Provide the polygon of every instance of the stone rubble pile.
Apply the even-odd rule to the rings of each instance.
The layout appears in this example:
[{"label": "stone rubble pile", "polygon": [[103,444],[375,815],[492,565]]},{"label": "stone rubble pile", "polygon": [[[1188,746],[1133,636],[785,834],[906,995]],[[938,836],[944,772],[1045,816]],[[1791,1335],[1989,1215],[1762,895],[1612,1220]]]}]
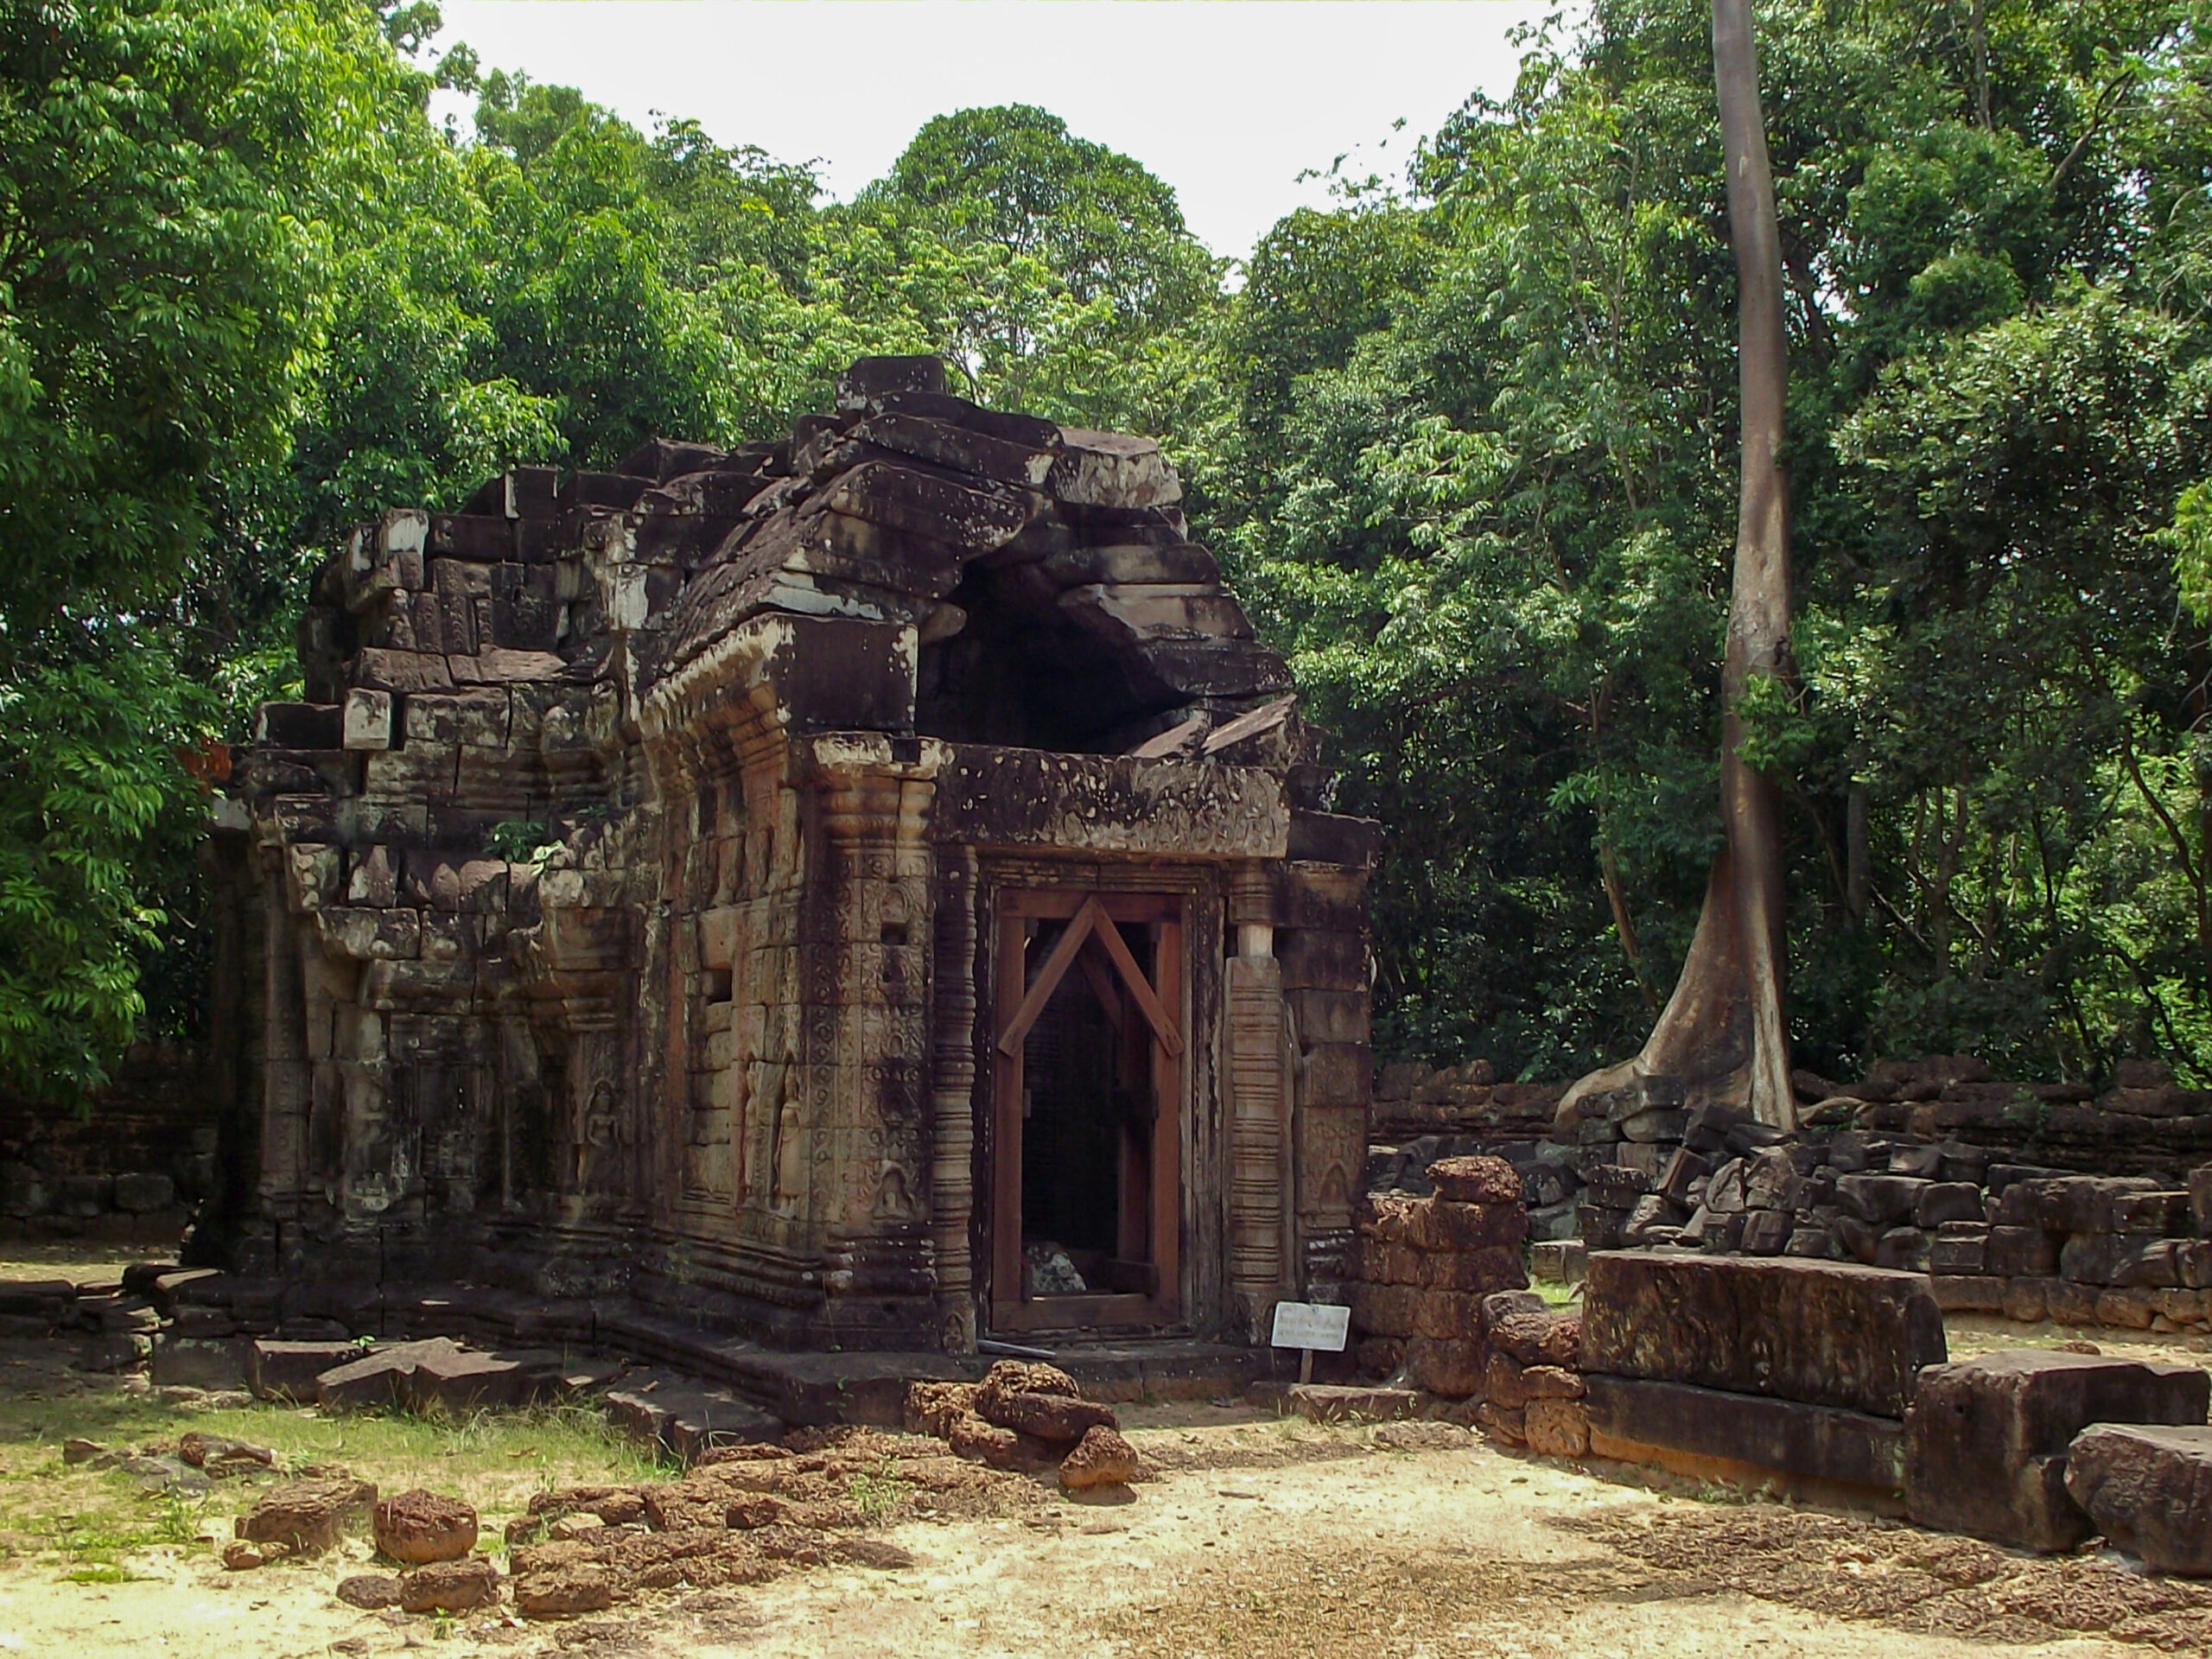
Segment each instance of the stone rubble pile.
[{"label": "stone rubble pile", "polygon": [[2194,1365],[2170,1365],[2063,1351],[2018,1349],[1933,1367],[1923,1374],[1906,1426],[1906,1511],[1919,1524],[2045,1553],[2073,1550],[2098,1533],[2162,1571],[2202,1572],[2212,1567],[2212,1484],[2204,1478],[2212,1375]]},{"label": "stone rubble pile", "polygon": [[943,1439],[956,1454],[1001,1470],[1031,1471],[1056,1468],[1063,1489],[1081,1491],[1122,1486],[1145,1476],[1141,1458],[1120,1433],[1118,1419],[1109,1406],[1084,1398],[1075,1379],[1050,1363],[1004,1360],[995,1363],[982,1382],[922,1382],[909,1388],[905,1414],[907,1430]]},{"label": "stone rubble pile", "polygon": [[[1973,1056],[1878,1061],[1861,1082],[1841,1086],[1803,1071],[1793,1074],[1806,1133],[1789,1137],[1726,1107],[1669,1104],[1648,1084],[1583,1103],[1574,1124],[1554,1125],[1560,1085],[1497,1083],[1486,1061],[1441,1069],[1395,1063],[1377,1071],[1367,1190],[1426,1194],[1427,1164],[1450,1155],[1501,1155],[1522,1174],[1534,1240],[1581,1239],[1590,1250],[1683,1243],[1727,1253],[1790,1254],[1931,1270],[1940,1276],[2055,1277],[2133,1289],[2194,1289],[2180,1261],[2168,1280],[2164,1249],[2139,1262],[2101,1268],[2103,1246],[2077,1249],[2085,1271],[2121,1271],[2112,1280],[2081,1279],[2056,1266],[2024,1272],[1976,1266],[1967,1223],[1995,1221],[1948,1192],[1929,1201],[1929,1217],[1860,1182],[1861,1204],[1838,1190],[1830,1174],[1894,1175],[1993,1192],[2020,1178],[2090,1173],[2132,1178],[2152,1191],[2178,1191],[2182,1172],[2212,1157],[2212,1091],[2182,1090],[2161,1065],[2128,1062],[2103,1095],[2075,1084],[2023,1085],[1999,1081]],[[2186,1325],[2199,1315],[2194,1298],[2169,1298],[2181,1313],[2124,1298],[2101,1322],[2142,1325],[2160,1314]],[[2180,1236],[2129,1216],[2130,1225],[2080,1230],[2136,1235],[2133,1245]],[[2088,1324],[2100,1319],[2060,1293],[2066,1317]],[[1931,1250],[1947,1224],[1951,1245]],[[1733,1160],[1743,1164],[1735,1175],[1715,1180]]]},{"label": "stone rubble pile", "polygon": [[506,1529],[514,1608],[525,1618],[558,1618],[601,1611],[649,1590],[757,1583],[797,1568],[841,1563],[887,1570],[914,1565],[909,1553],[866,1532],[914,1514],[947,1515],[1020,1503],[1037,1496],[1035,1483],[978,1467],[919,1436],[853,1430],[798,1432],[784,1445],[747,1445],[711,1449],[679,1481],[575,1487],[539,1494]]},{"label": "stone rubble pile", "polygon": [[[1359,1275],[1351,1299],[1355,1364],[1368,1376],[1402,1379],[1411,1389],[1472,1408],[1476,1421],[1496,1438],[1554,1455],[1580,1456],[1588,1444],[1577,1365],[1579,1322],[1529,1292],[1522,1250],[1529,1230],[1521,1178],[1510,1164],[1492,1155],[1438,1159],[1423,1172],[1429,1195],[1416,1198],[1395,1192],[1370,1194],[1360,1224]],[[1317,1416],[1351,1408],[1372,1411],[1379,1396],[1363,1389],[1357,1402],[1308,1389]]]},{"label": "stone rubble pile", "polygon": [[1689,1114],[1688,1137],[1654,1179],[1627,1166],[1600,1166],[1592,1171],[1582,1220],[1590,1249],[1678,1247],[1714,1254],[1839,1260],[1929,1274],[1940,1306],[2078,1325],[2098,1325],[2164,1332],[2212,1328],[2212,1165],[2198,1168],[2185,1183],[2143,1176],[2097,1176],[1993,1160],[1986,1150],[1954,1142],[1932,1145],[1854,1129],[1793,1140],[1711,1107]]}]

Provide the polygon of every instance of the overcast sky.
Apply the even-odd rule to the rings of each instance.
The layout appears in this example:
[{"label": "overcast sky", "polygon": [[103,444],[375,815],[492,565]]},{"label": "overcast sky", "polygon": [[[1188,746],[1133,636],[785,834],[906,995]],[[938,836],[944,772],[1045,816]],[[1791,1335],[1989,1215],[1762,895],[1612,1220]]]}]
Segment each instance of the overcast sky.
[{"label": "overcast sky", "polygon": [[1510,87],[1519,61],[1510,32],[1560,7],[1523,0],[444,0],[440,48],[465,40],[486,66],[522,70],[540,81],[569,85],[644,128],[657,112],[695,118],[722,144],[756,144],[783,161],[814,162],[831,194],[844,199],[884,172],[925,119],[962,107],[1015,102],[1039,104],[1062,117],[1075,134],[1128,153],[1174,188],[1192,230],[1217,253],[1240,257],[1284,213],[1326,200],[1325,186],[1297,178],[1350,152],[1349,168],[1400,179],[1409,150],[1477,89],[1499,95]]}]

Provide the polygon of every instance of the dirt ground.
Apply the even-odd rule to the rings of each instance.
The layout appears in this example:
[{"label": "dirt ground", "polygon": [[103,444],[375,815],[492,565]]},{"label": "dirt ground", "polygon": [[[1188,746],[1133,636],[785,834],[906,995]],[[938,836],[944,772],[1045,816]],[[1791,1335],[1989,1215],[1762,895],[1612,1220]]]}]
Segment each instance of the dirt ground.
[{"label": "dirt ground", "polygon": [[[932,1514],[926,1496],[880,1487],[880,1536],[912,1556],[909,1568],[820,1567],[741,1588],[658,1592],[608,1613],[556,1624],[360,1611],[335,1599],[339,1580],[372,1568],[365,1539],[318,1559],[226,1573],[217,1553],[252,1489],[146,1491],[128,1471],[64,1467],[59,1444],[73,1434],[128,1450],[198,1428],[274,1446],[284,1464],[339,1463],[389,1491],[422,1484],[475,1502],[496,1557],[499,1521],[556,1484],[650,1479],[663,1472],[583,1411],[447,1423],[383,1415],[326,1419],[311,1411],[180,1393],[71,1372],[67,1344],[0,1343],[0,1655],[232,1659],[428,1650],[450,1656],[757,1656],[925,1655],[1329,1656],[1329,1659],[1644,1656],[1941,1656],[1974,1652],[2092,1655],[2212,1650],[2212,1587],[2139,1576],[2109,1557],[2041,1561],[1866,1517],[1807,1510],[1610,1467],[1573,1467],[1506,1453],[1448,1424],[1317,1427],[1230,1406],[1153,1407],[1125,1413],[1130,1435],[1158,1474],[1120,1502],[1084,1502],[1014,1482],[986,1513]],[[1953,1352],[2068,1339],[2063,1330],[1961,1325]],[[2202,1344],[2122,1342],[2096,1332],[2101,1346],[2204,1364]]]}]

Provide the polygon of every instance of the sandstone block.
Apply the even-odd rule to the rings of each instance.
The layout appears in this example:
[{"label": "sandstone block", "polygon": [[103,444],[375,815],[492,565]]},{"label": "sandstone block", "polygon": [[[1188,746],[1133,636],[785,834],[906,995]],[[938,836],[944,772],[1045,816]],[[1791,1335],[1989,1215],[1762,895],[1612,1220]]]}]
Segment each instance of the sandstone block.
[{"label": "sandstone block", "polygon": [[1937,1182],[1924,1189],[1918,1197],[1913,1220],[1917,1226],[1931,1230],[1950,1223],[1982,1223],[1985,1218],[1982,1195],[1978,1185],[1964,1182]]},{"label": "sandstone block", "polygon": [[315,1389],[317,1404],[327,1408],[368,1408],[396,1403],[404,1398],[407,1382],[417,1365],[426,1359],[452,1360],[463,1351],[448,1338],[438,1338],[418,1342],[396,1344],[377,1349],[364,1357],[339,1364],[318,1375]]},{"label": "sandstone block", "polygon": [[1605,1253],[1592,1257],[1580,1324],[1582,1370],[1789,1399],[1891,1416],[1902,1416],[1920,1370],[1945,1357],[1942,1316],[1923,1276],[1791,1257],[1766,1260]]},{"label": "sandstone block", "polygon": [[475,1548],[479,1521],[474,1509],[464,1502],[416,1488],[377,1503],[372,1516],[378,1550],[391,1560],[416,1565],[455,1560],[467,1555]]},{"label": "sandstone block", "polygon": [[1058,1470],[1058,1482],[1065,1490],[1078,1491],[1125,1485],[1140,1477],[1143,1466],[1134,1447],[1114,1427],[1100,1425],[1087,1429],[1073,1450],[1061,1461]]},{"label": "sandstone block", "polygon": [[2096,1424],[2077,1435],[2068,1448],[2064,1479],[2067,1492],[2109,1543],[2139,1558],[2154,1571],[2212,1577],[2212,1427]]},{"label": "sandstone block", "polygon": [[552,1567],[517,1579],[514,1587],[516,1609],[523,1617],[535,1618],[564,1618],[605,1610],[614,1603],[616,1586],[615,1577],[609,1568],[592,1563],[577,1562]]},{"label": "sandstone block", "polygon": [[1073,1395],[1023,1390],[993,1394],[988,1384],[978,1394],[976,1413],[997,1426],[1058,1444],[1071,1445],[1083,1440],[1094,1427],[1118,1431],[1118,1421],[1111,1408]]},{"label": "sandstone block", "polygon": [[1576,1316],[1547,1310],[1541,1312],[1516,1312],[1491,1322],[1488,1332],[1492,1348],[1525,1366],[1573,1366],[1577,1364],[1582,1341],[1582,1320]]},{"label": "sandstone block", "polygon": [[1412,1389],[1299,1383],[1290,1387],[1286,1398],[1292,1411],[1313,1421],[1324,1422],[1361,1419],[1382,1421],[1410,1414],[1418,1404],[1418,1395]]},{"label": "sandstone block", "polygon": [[2059,1245],[2054,1236],[2037,1227],[1998,1224],[1990,1229],[1985,1269],[1993,1274],[2006,1277],[2049,1277],[2058,1271]]},{"label": "sandstone block", "polygon": [[261,1399],[283,1398],[308,1402],[315,1399],[319,1375],[365,1356],[361,1345],[346,1342],[303,1342],[257,1338],[250,1344],[246,1357],[247,1386]]},{"label": "sandstone block", "polygon": [[1491,1352],[1484,1371],[1479,1393],[1490,1403],[1503,1409],[1517,1410],[1524,1408],[1532,1396],[1524,1381],[1526,1370],[1517,1360],[1503,1352]]},{"label": "sandstone block", "polygon": [[2212,1163],[2192,1169],[2188,1179],[2188,1188],[2195,1231],[2202,1237],[2212,1237]]},{"label": "sandstone block", "polygon": [[1351,1286],[1351,1301],[1353,1324],[1364,1333],[1389,1337],[1410,1337],[1416,1334],[1421,1306],[1425,1293],[1414,1287],[1376,1285],[1362,1282]]},{"label": "sandstone block", "polygon": [[337,1586],[334,1593],[340,1601],[368,1611],[398,1606],[400,1599],[399,1580],[395,1576],[387,1574],[358,1574],[343,1579]]},{"label": "sandstone block", "polygon": [[1652,1447],[1887,1492],[1896,1491],[1904,1479],[1903,1428],[1897,1420],[1854,1411],[1671,1382],[1593,1374],[1586,1377],[1586,1408],[1594,1453],[1634,1461]]},{"label": "sandstone block", "polygon": [[237,1538],[251,1543],[272,1544],[300,1553],[315,1553],[334,1548],[349,1523],[370,1510],[377,1500],[373,1484],[346,1478],[293,1482],[274,1488],[233,1524]]},{"label": "sandstone block", "polygon": [[1423,1336],[1412,1338],[1405,1346],[1402,1364],[1408,1380],[1424,1391],[1446,1398],[1464,1399],[1483,1392],[1485,1363],[1489,1354],[1487,1344],[1478,1338],[1441,1338]]},{"label": "sandstone block", "polygon": [[1563,1458],[1580,1458],[1590,1450],[1590,1425],[1586,1408],[1580,1400],[1556,1398],[1540,1398],[1530,1401],[1522,1414],[1523,1431],[1528,1449],[1540,1455]]},{"label": "sandstone block", "polygon": [[2045,1552],[2069,1549],[2091,1535],[2089,1519],[2065,1492],[2064,1477],[2069,1443],[2092,1421],[2202,1425],[2212,1395],[2212,1375],[2194,1367],[2168,1366],[2057,1351],[2015,1350],[1931,1368],[1924,1373],[1907,1423],[1907,1511],[1917,1523]]},{"label": "sandstone block", "polygon": [[1438,1160],[1428,1166],[1428,1173],[1439,1198],[1448,1202],[1472,1205],[1521,1205],[1523,1197],[1521,1177],[1504,1159],[1491,1156],[1462,1156]]},{"label": "sandstone block", "polygon": [[1916,1178],[1888,1174],[1861,1173],[1840,1176],[1837,1182],[1837,1200],[1852,1216],[1878,1228],[1886,1228],[1911,1221],[1930,1182]]}]

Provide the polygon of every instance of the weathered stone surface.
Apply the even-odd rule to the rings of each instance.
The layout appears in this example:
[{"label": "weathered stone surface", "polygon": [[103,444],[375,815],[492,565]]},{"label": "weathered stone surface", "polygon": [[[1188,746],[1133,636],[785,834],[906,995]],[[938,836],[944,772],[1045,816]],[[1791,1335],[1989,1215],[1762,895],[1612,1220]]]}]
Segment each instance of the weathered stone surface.
[{"label": "weathered stone surface", "polygon": [[1482,1392],[1489,1352],[1486,1342],[1477,1337],[1441,1337],[1417,1336],[1406,1343],[1403,1358],[1403,1376],[1418,1389],[1446,1398],[1467,1398]]},{"label": "weathered stone surface", "polygon": [[1083,1491],[1124,1485],[1139,1478],[1142,1471],[1141,1461],[1133,1446],[1114,1427],[1100,1425],[1088,1428],[1077,1446],[1059,1464],[1058,1483],[1068,1491]]},{"label": "weathered stone surface", "polygon": [[317,1375],[315,1390],[316,1403],[327,1409],[371,1408],[401,1402],[416,1366],[425,1361],[449,1361],[458,1358],[463,1351],[448,1338],[436,1338],[423,1341],[395,1344],[377,1348],[360,1358],[345,1362]]},{"label": "weathered stone surface", "polygon": [[594,1563],[575,1563],[550,1568],[515,1579],[513,1592],[516,1611],[524,1617],[532,1618],[567,1618],[604,1610],[614,1605],[617,1585],[613,1571]]},{"label": "weathered stone surface", "polygon": [[1945,1357],[1942,1318],[1923,1277],[1796,1258],[1756,1260],[1608,1253],[1591,1257],[1581,1319],[1581,1370],[1781,1398],[1891,1416],[1902,1416],[1921,1369]]},{"label": "weathered stone surface", "polygon": [[924,1382],[910,1385],[904,1409],[904,1425],[907,1431],[944,1438],[955,1421],[974,1413],[980,1384],[962,1382]]},{"label": "weathered stone surface", "polygon": [[1637,1461],[1646,1446],[1777,1471],[1797,1477],[1892,1492],[1904,1484],[1904,1430],[1897,1420],[1850,1410],[1665,1382],[1588,1374],[1585,1404],[1592,1433],[1591,1449],[1598,1455]]},{"label": "weathered stone surface", "polygon": [[479,1521],[474,1509],[462,1501],[416,1488],[376,1503],[372,1520],[378,1550],[391,1560],[414,1565],[454,1560],[467,1555],[475,1548]]},{"label": "weathered stone surface", "polygon": [[365,1516],[377,1499],[374,1484],[346,1478],[333,1478],[289,1483],[272,1489],[233,1524],[237,1538],[246,1542],[274,1545],[300,1553],[317,1553],[334,1548],[350,1523]]},{"label": "weathered stone surface", "polygon": [[959,1456],[985,1463],[994,1468],[1020,1471],[1037,1469],[1056,1462],[1064,1453],[1064,1447],[992,1423],[979,1415],[971,1414],[950,1423],[945,1437],[951,1450]]},{"label": "weathered stone surface", "polygon": [[2194,1367],[2169,1366],[2043,1350],[2015,1350],[1931,1368],[1923,1373],[1908,1422],[1907,1511],[1917,1523],[2042,1551],[2068,1550],[2091,1535],[2090,1520],[2068,1496],[2063,1483],[2068,1446],[2092,1421],[2202,1425],[2212,1395],[2212,1375]]},{"label": "weathered stone surface", "polygon": [[1582,1322],[1579,1316],[1547,1310],[1510,1313],[1490,1322],[1487,1332],[1491,1347],[1524,1366],[1573,1367],[1579,1363],[1582,1344]]},{"label": "weathered stone surface", "polygon": [[323,1373],[365,1356],[361,1345],[346,1342],[304,1342],[257,1338],[247,1347],[246,1379],[250,1389],[262,1399],[283,1398],[309,1402],[316,1398],[317,1378]]},{"label": "weathered stone surface", "polygon": [[1529,1450],[1540,1455],[1563,1458],[1580,1458],[1590,1450],[1590,1423],[1584,1403],[1580,1400],[1546,1397],[1530,1400],[1522,1414],[1522,1430]]},{"label": "weathered stone surface", "polygon": [[1467,1156],[1441,1159],[1429,1165],[1427,1173],[1439,1198],[1452,1203],[1472,1205],[1519,1205],[1523,1199],[1522,1183],[1513,1166],[1500,1157]]},{"label": "weathered stone surface", "polygon": [[1064,450],[1050,473],[1052,486],[1061,499],[1083,505],[1127,510],[1170,505],[1182,499],[1182,488],[1173,469],[1153,440],[1077,429],[1063,429]]},{"label": "weathered stone surface", "polygon": [[1083,1440],[1093,1428],[1118,1429],[1118,1421],[1110,1408],[1071,1395],[1024,1390],[992,1395],[987,1388],[980,1392],[976,1410],[988,1421],[1003,1427],[1057,1443],[1070,1444]]},{"label": "weathered stone surface", "polygon": [[481,1556],[466,1559],[443,1560],[417,1567],[401,1575],[399,1582],[399,1605],[406,1612],[464,1612],[496,1605],[499,1598],[499,1576],[492,1562]]},{"label": "weathered stone surface", "polygon": [[1411,1389],[1300,1383],[1292,1385],[1286,1397],[1292,1410],[1312,1421],[1323,1422],[1359,1420],[1384,1421],[1413,1414],[1418,1404],[1419,1395]]},{"label": "weathered stone surface", "polygon": [[2109,1543],[2139,1558],[2154,1571],[2212,1577],[2212,1427],[2141,1426],[2099,1423],[2086,1429],[2069,1443],[2063,1480],[2069,1495]]},{"label": "weathered stone surface", "polygon": [[377,1611],[399,1605],[401,1594],[399,1579],[394,1574],[354,1574],[340,1580],[334,1592],[341,1602],[368,1611]]}]

